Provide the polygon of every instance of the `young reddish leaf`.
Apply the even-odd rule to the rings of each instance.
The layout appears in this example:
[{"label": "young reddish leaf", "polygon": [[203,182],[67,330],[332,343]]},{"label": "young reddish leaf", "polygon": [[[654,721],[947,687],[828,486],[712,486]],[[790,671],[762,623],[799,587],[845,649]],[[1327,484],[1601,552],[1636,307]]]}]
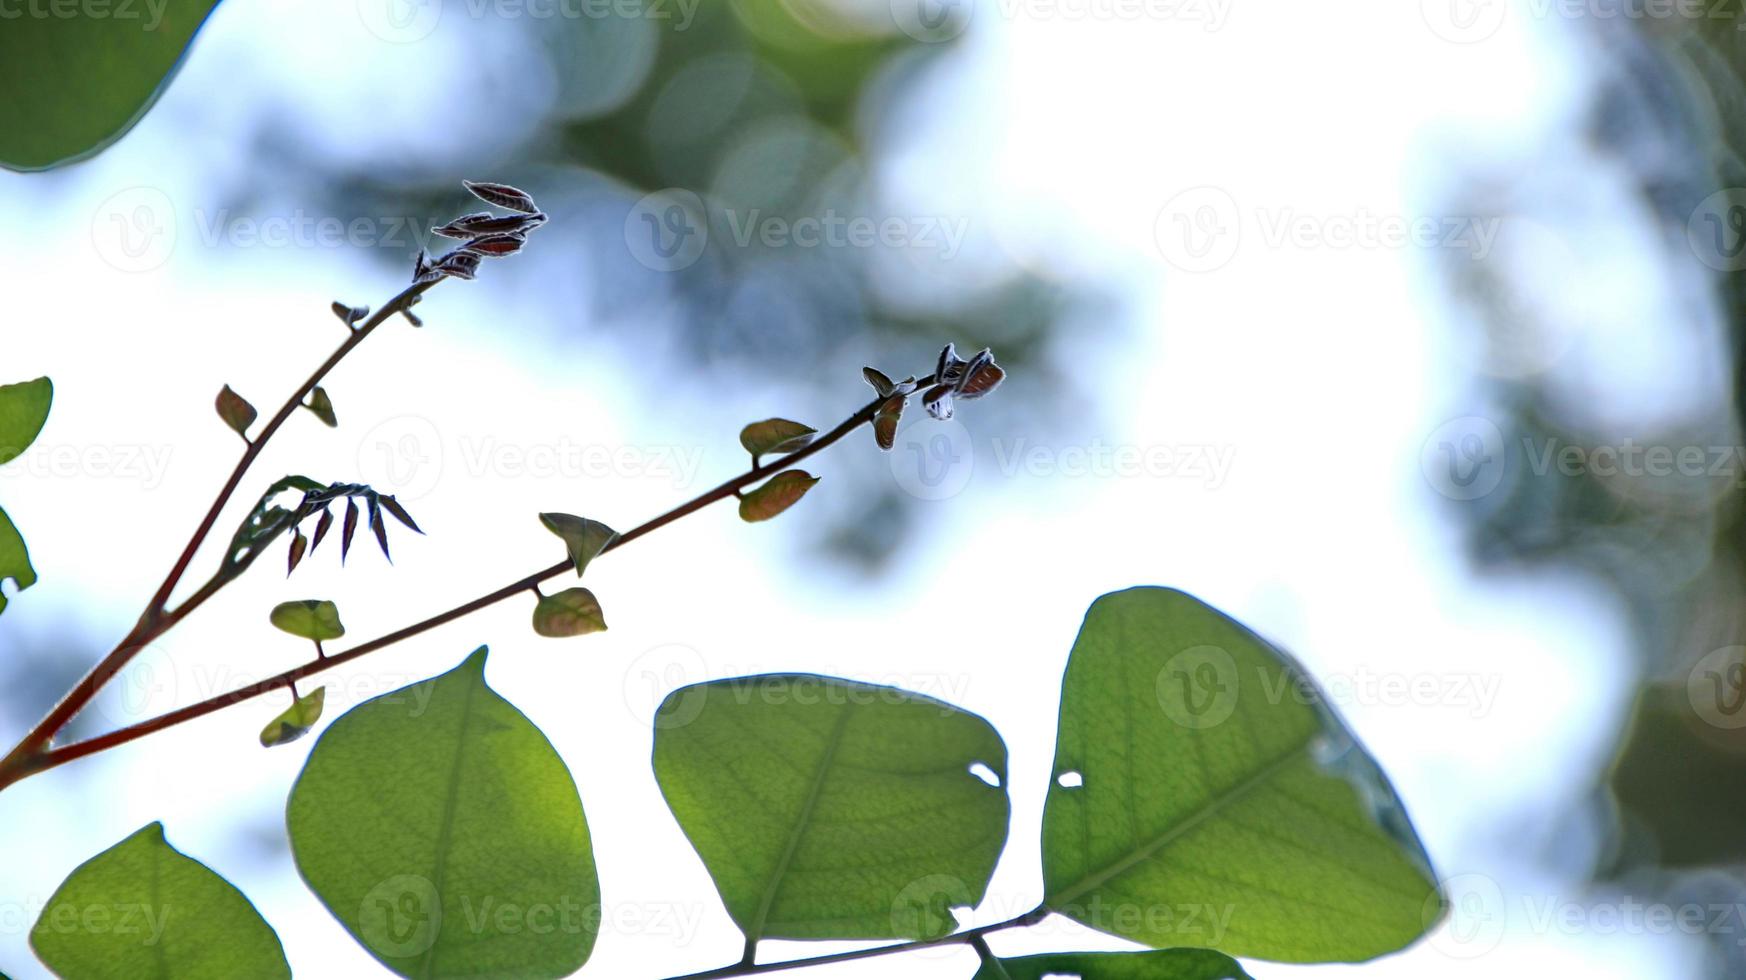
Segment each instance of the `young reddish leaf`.
[{"label": "young reddish leaf", "polygon": [[424,533],[409,514],[393,495],[384,495],[379,498],[381,506],[408,528],[419,534]]},{"label": "young reddish leaf", "polygon": [[370,511],[369,520],[370,527],[375,536],[384,555],[388,560],[392,561],[387,540],[385,526],[377,499],[372,497],[369,507]]},{"label": "young reddish leaf", "polygon": [[876,442],[882,450],[889,451],[893,448],[898,425],[907,402],[907,395],[900,392],[892,395],[879,408],[873,421],[873,425]]},{"label": "young reddish leaf", "polygon": [[309,401],[303,405],[329,427],[337,427],[337,418],[329,396],[322,387],[318,386],[312,390]]},{"label": "young reddish leaf", "polygon": [[538,209],[531,195],[507,184],[484,182],[478,182],[463,180],[464,187],[474,195],[489,204],[506,209],[528,214],[537,213]]},{"label": "young reddish leaf", "polygon": [[774,453],[789,453],[805,446],[817,432],[814,428],[787,419],[773,418],[747,425],[740,434],[740,443],[754,457]]},{"label": "young reddish leaf", "polygon": [[289,549],[287,575],[292,573],[304,557],[308,544],[308,539],[299,531],[294,531],[294,536]]},{"label": "young reddish leaf", "polygon": [[539,518],[545,527],[565,541],[569,556],[580,577],[591,560],[607,548],[617,535],[609,526],[597,521],[561,513],[541,513]]},{"label": "young reddish leaf", "polygon": [[342,565],[346,559],[357,527],[359,516],[359,509],[354,499],[348,498],[342,529],[341,547],[342,551]]},{"label": "young reddish leaf", "polygon": [[318,521],[310,550],[311,554],[317,548],[332,526],[334,519],[330,509],[324,509]]},{"label": "young reddish leaf", "polygon": [[548,220],[544,213],[521,214],[505,216],[494,216],[484,211],[459,217],[444,226],[431,228],[434,234],[457,239],[471,239],[486,235],[526,233]]},{"label": "young reddish leaf", "polygon": [[894,392],[896,387],[889,377],[871,366],[862,368],[864,379],[873,387],[877,395],[883,397],[888,396]]},{"label": "young reddish leaf", "polygon": [[263,747],[271,747],[293,742],[307,734],[321,717],[324,708],[325,686],[307,695],[295,698],[293,704],[269,723],[260,733],[260,741]]},{"label": "young reddish leaf", "polygon": [[586,588],[576,587],[541,598],[533,614],[533,629],[541,636],[555,638],[578,636],[605,630],[606,626],[601,608],[595,596]]},{"label": "young reddish leaf", "polygon": [[818,479],[801,470],[788,470],[777,474],[756,489],[746,493],[741,499],[739,507],[739,516],[748,523],[768,520],[783,512],[799,500],[817,483]]},{"label": "young reddish leaf", "polygon": [[437,260],[432,268],[435,273],[466,280],[474,280],[480,261],[480,254],[462,249],[447,253]]},{"label": "young reddish leaf", "polygon": [[319,642],[344,637],[345,631],[334,603],[326,600],[299,600],[279,604],[270,612],[270,621],[276,627],[295,636]]},{"label": "young reddish leaf", "polygon": [[484,256],[497,257],[515,254],[525,245],[526,239],[522,234],[498,234],[483,236],[470,241],[463,247],[467,251],[477,253]]},{"label": "young reddish leaf", "polygon": [[255,408],[226,384],[216,398],[216,410],[223,421],[247,441],[246,431],[256,418],[258,414]]}]

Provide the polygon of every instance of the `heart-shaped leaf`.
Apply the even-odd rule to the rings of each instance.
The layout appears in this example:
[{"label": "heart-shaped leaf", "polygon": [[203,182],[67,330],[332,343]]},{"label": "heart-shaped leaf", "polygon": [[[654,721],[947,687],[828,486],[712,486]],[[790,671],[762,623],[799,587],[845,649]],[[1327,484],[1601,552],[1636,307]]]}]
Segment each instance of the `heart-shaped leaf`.
[{"label": "heart-shaped leaf", "polygon": [[540,729],[484,682],[487,650],[482,647],[451,672],[363,703],[335,720],[320,736],[289,797],[287,818],[294,859],[307,884],[356,940],[392,971],[406,977],[567,977],[586,962],[600,927],[600,896],[586,819],[571,775]]},{"label": "heart-shaped leaf", "polygon": [[816,433],[816,429],[797,422],[780,418],[773,418],[747,425],[740,434],[740,443],[754,457],[775,453],[790,453],[808,444]]},{"label": "heart-shaped leaf", "polygon": [[246,440],[247,430],[257,417],[257,411],[249,402],[226,385],[221,390],[215,401],[215,406],[218,414],[223,421]]},{"label": "heart-shaped leaf", "polygon": [[540,520],[546,528],[564,540],[571,560],[580,578],[589,563],[610,545],[617,534],[609,527],[601,522],[562,513],[541,513]]},{"label": "heart-shaped leaf", "polygon": [[335,604],[327,600],[297,600],[279,604],[271,611],[270,620],[274,626],[292,635],[319,642],[343,637],[345,632]]},{"label": "heart-shaped leaf", "polygon": [[216,0],[155,0],[151,3],[123,4],[88,9],[66,8],[73,16],[60,15],[61,8],[44,7],[29,15],[10,17],[0,35],[0,92],[30,93],[30,97],[0,98],[0,166],[15,170],[40,170],[75,161],[99,151],[131,128],[158,97]]},{"label": "heart-shaped leaf", "polygon": [[33,443],[47,419],[52,402],[53,388],[49,378],[43,377],[32,381],[0,386],[0,466],[20,455]]},{"label": "heart-shaped leaf", "polygon": [[591,591],[585,588],[577,587],[540,598],[533,615],[533,627],[538,635],[555,638],[571,637],[602,631],[607,628],[600,605]]},{"label": "heart-shaped leaf", "polygon": [[295,698],[292,705],[279,715],[262,730],[259,740],[265,748],[296,741],[308,733],[319,720],[323,712],[325,697],[325,686],[307,695]]},{"label": "heart-shaped leaf", "polygon": [[1204,925],[1179,915],[1124,914],[1124,910],[1202,910],[1228,919],[1216,946],[1229,954],[1293,962],[1360,961],[1398,950],[1421,936],[1442,914],[1442,901],[1428,859],[1392,786],[1294,660],[1219,611],[1177,590],[1138,588],[1103,596],[1089,609],[1065,673],[1055,766],[1044,815],[1043,858],[1047,907],[1089,926],[1156,947],[1215,945]]},{"label": "heart-shaped leaf", "polygon": [[1043,980],[1047,978],[1077,977],[1083,980],[1253,980],[1235,960],[1221,953],[1203,949],[1170,949],[1153,951],[1102,953],[1060,953],[1001,958],[998,967],[986,963],[971,980]]},{"label": "heart-shaped leaf", "polygon": [[768,520],[778,515],[800,500],[820,480],[801,470],[788,470],[777,474],[755,489],[745,493],[739,503],[739,516],[747,522],[758,522]]},{"label": "heart-shaped leaf", "polygon": [[277,936],[244,894],[209,868],[175,850],[165,839],[162,825],[154,822],[82,864],[69,875],[43,908],[30,934],[31,946],[42,961],[58,976],[83,980],[230,980],[237,977],[288,978],[292,975]]},{"label": "heart-shaped leaf", "polygon": [[986,720],[945,703],[911,692],[822,676],[777,674],[717,681],[682,688],[666,698],[656,718],[654,769],[666,801],[707,867],[731,916],[752,944],[765,938],[828,939],[922,938],[943,935],[957,926],[951,908],[980,903],[1007,835],[1006,746]]}]

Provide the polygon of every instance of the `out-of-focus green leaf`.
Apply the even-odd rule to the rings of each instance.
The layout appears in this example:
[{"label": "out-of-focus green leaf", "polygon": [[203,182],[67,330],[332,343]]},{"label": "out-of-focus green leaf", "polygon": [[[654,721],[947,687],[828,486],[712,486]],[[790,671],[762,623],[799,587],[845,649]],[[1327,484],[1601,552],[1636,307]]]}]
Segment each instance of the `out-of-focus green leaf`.
[{"label": "out-of-focus green leaf", "polygon": [[768,520],[778,515],[800,500],[820,480],[801,470],[787,470],[777,474],[755,489],[745,493],[739,503],[739,516],[747,522],[758,522]]},{"label": "out-of-focus green leaf", "polygon": [[577,587],[540,598],[533,615],[533,626],[538,635],[555,638],[571,637],[602,631],[607,628],[600,605],[591,591],[585,588]]},{"label": "out-of-focus green leaf", "polygon": [[[1103,596],[1089,610],[1066,669],[1055,763],[1044,815],[1043,850],[1046,906],[1088,926],[1156,947],[1215,947],[1230,954],[1291,962],[1360,961],[1398,950],[1421,936],[1442,916],[1444,903],[1424,851],[1392,786],[1295,661],[1217,610],[1177,590],[1138,588]],[[1204,916],[1171,914],[1194,908],[1225,919],[1217,937]]]},{"label": "out-of-focus green leaf", "polygon": [[310,640],[323,641],[341,638],[345,632],[335,604],[327,600],[297,600],[279,604],[271,611],[270,618],[273,625],[285,632]]},{"label": "out-of-focus green leaf", "polygon": [[20,455],[33,443],[47,419],[53,399],[53,387],[49,378],[43,377],[32,381],[0,386],[0,465],[8,462]]},{"label": "out-of-focus green leaf", "polygon": [[0,36],[0,90],[13,95],[0,99],[0,166],[15,170],[40,170],[75,161],[101,150],[127,131],[155,101],[216,0],[157,0],[96,8],[37,6],[32,14],[9,17]]},{"label": "out-of-focus green leaf", "polygon": [[1253,980],[1235,960],[1221,953],[1203,949],[1170,949],[1153,951],[1105,953],[1061,953],[1001,958],[998,967],[985,964],[971,980],[1043,980],[1047,978],[1077,977],[1083,980]]},{"label": "out-of-focus green leaf", "polygon": [[232,980],[236,978],[289,978],[291,974],[277,935],[245,896],[221,876],[169,846],[160,823],[153,822],[83,864],[71,873],[42,909],[29,938],[36,955],[55,973],[70,980]]},{"label": "out-of-focus green leaf", "polygon": [[293,704],[278,716],[261,731],[260,740],[264,748],[294,742],[307,734],[319,720],[323,712],[325,697],[325,687],[321,687],[310,694],[295,698]]},{"label": "out-of-focus green leaf", "polygon": [[816,433],[816,429],[797,422],[780,418],[773,418],[747,425],[740,434],[740,443],[754,457],[775,453],[790,453],[808,444]]},{"label": "out-of-focus green leaf", "polygon": [[1746,684],[1741,672],[1740,648],[1723,648],[1695,668],[1686,686],[1650,686],[1638,696],[1619,755],[1607,780],[1624,817],[1625,836],[1611,871],[1623,875],[1639,862],[1681,868],[1736,864],[1746,859],[1746,833],[1742,833],[1740,814],[1746,806]]},{"label": "out-of-focus green leaf", "polygon": [[330,427],[337,427],[337,417],[330,398],[323,387],[317,386],[312,390],[307,403],[303,406],[314,414],[325,424]]},{"label": "out-of-focus green leaf", "polygon": [[215,401],[216,412],[226,424],[240,435],[247,439],[247,430],[257,417],[257,411],[249,402],[226,385],[221,390]]},{"label": "out-of-focus green leaf", "polygon": [[540,730],[484,682],[487,651],[482,647],[451,672],[366,702],[340,716],[321,734],[289,798],[287,818],[295,862],[309,886],[356,940],[392,971],[407,977],[561,977],[573,973],[587,960],[599,930],[600,896],[585,814],[569,771]]},{"label": "out-of-focus green leaf", "polygon": [[[16,583],[16,588],[21,591],[33,585],[38,578],[31,564],[25,542],[3,509],[0,509],[0,585],[9,579]],[[3,591],[0,591],[0,612],[4,611],[8,602]]]},{"label": "out-of-focus green leaf", "polygon": [[[654,771],[670,809],[705,863],[731,916],[752,943],[767,938],[826,939],[922,938],[943,935],[957,926],[952,908],[980,903],[1007,834],[1006,749],[995,729],[978,716],[919,694],[818,675],[767,675],[689,685],[666,698],[656,719]],[[972,771],[981,765],[999,785],[990,785]]]},{"label": "out-of-focus green leaf", "polygon": [[580,578],[590,561],[603,551],[618,536],[610,527],[598,521],[561,513],[541,513],[540,520],[546,528],[564,540],[570,558]]}]

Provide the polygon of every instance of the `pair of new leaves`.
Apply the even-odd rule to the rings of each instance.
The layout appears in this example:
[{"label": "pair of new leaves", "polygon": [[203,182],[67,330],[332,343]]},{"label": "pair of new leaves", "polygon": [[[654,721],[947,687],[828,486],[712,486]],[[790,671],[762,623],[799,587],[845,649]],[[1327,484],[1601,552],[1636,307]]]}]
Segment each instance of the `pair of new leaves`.
[{"label": "pair of new leaves", "polygon": [[[978,980],[1076,972],[1091,978],[1246,978],[1231,955],[1292,962],[1360,961],[1401,949],[1437,923],[1445,907],[1426,856],[1391,786],[1293,660],[1212,607],[1175,590],[1140,588],[1105,596],[1092,605],[1068,660],[1041,838],[1045,909],[1159,951],[1017,957],[984,966]],[[655,718],[653,770],[666,801],[747,939],[929,939],[956,929],[955,908],[979,904],[1006,841],[1010,809],[1005,744],[982,717],[916,693],[814,675],[774,675],[697,683],[670,693]],[[484,648],[450,673],[354,707],[322,733],[290,795],[286,816],[295,862],[308,885],[360,944],[391,970],[404,976],[567,975],[587,961],[600,927],[600,891],[581,798],[567,768],[537,726],[484,684]],[[282,951],[241,895],[205,870],[199,889],[167,874],[157,903],[176,902],[175,940],[149,949],[97,934],[80,947],[53,923],[77,923],[79,910],[140,895],[140,851],[153,847],[158,868],[181,861],[153,826],[81,867],[49,902],[31,938],[50,967],[71,975],[101,948],[111,976],[166,953],[177,976],[194,975],[196,951],[224,949],[230,975],[285,976]]]},{"label": "pair of new leaves", "polygon": [[[33,444],[47,420],[53,398],[53,387],[49,378],[43,377],[31,381],[0,386],[0,466],[8,463],[23,453]],[[20,591],[34,585],[36,577],[24,539],[5,511],[0,508],[0,585],[10,578]],[[0,612],[4,611],[8,600],[0,590]]]}]

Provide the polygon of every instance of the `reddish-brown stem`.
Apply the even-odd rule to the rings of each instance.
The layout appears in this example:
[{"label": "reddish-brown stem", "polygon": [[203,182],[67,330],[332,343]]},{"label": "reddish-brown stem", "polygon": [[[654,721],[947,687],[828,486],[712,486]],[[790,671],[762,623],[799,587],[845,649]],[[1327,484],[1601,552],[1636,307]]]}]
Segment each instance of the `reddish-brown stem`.
[{"label": "reddish-brown stem", "polygon": [[[28,775],[106,750],[292,684],[305,677],[337,667],[532,589],[542,582],[574,570],[568,558],[448,610],[343,651],[331,653],[261,681],[80,742],[48,748],[44,740],[16,766],[0,765],[0,789]],[[872,419],[884,399],[878,398],[808,445],[773,462],[758,466],[616,537],[601,553],[612,551],[722,499],[739,495],[740,491],[828,447]],[[202,597],[198,594],[165,617],[165,624],[172,624]]]},{"label": "reddish-brown stem", "polygon": [[93,699],[100,690],[144,648],[219,591],[225,582],[215,577],[173,610],[168,608],[169,599],[255,460],[278,429],[302,406],[304,398],[379,325],[411,305],[438,280],[414,283],[390,300],[377,313],[351,330],[346,339],[283,404],[251,442],[245,435],[246,450],[133,628],[123,640],[90,670],[0,762],[0,789],[43,767],[53,738]]}]

